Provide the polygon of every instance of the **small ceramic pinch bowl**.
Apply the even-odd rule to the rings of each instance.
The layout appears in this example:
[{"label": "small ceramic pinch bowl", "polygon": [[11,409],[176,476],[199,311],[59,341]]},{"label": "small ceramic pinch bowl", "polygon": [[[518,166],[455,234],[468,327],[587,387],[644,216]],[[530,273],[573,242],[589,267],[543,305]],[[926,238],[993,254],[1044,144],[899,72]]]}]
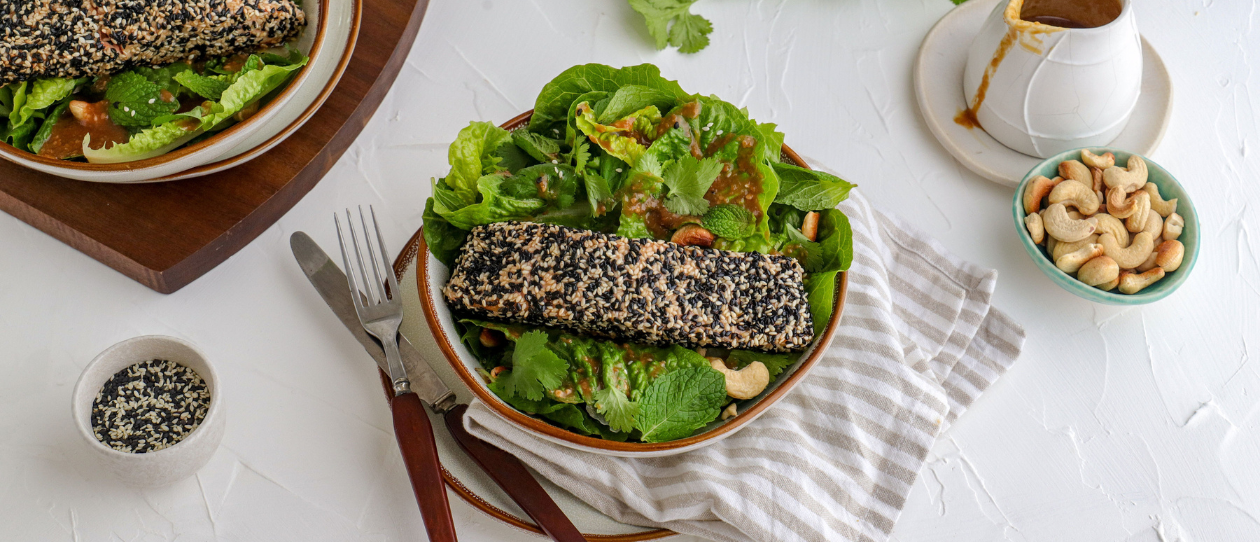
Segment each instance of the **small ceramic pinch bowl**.
[{"label": "small ceramic pinch bowl", "polygon": [[[1134,294],[1122,294],[1116,288],[1108,292],[1086,284],[1059,269],[1042,246],[1034,243],[1025,225],[1022,197],[1029,182],[1039,176],[1058,177],[1058,165],[1065,160],[1079,160],[1081,148],[1058,153],[1042,161],[1023,178],[1014,194],[1012,210],[1016,232],[1023,246],[1037,267],[1057,285],[1077,296],[1096,303],[1133,306],[1155,302],[1168,296],[1182,285],[1195,267],[1200,241],[1200,233],[1197,212],[1187,191],[1165,168],[1143,156],[1148,168],[1148,182],[1155,184],[1164,200],[1179,199],[1175,213],[1183,217],[1185,225],[1179,239],[1185,248],[1182,264],[1162,279]],[[1116,165],[1125,166],[1132,153],[1108,147],[1087,147],[1095,155],[1110,152],[1116,156]]]},{"label": "small ceramic pinch bowl", "polygon": [[[72,412],[78,431],[99,461],[118,478],[129,485],[148,487],[165,486],[191,476],[208,462],[222,440],[226,417],[218,376],[206,357],[193,345],[178,338],[154,335],[135,337],[109,347],[89,363],[82,373],[73,391]],[[210,395],[210,404],[202,423],[179,442],[167,448],[145,453],[129,453],[116,450],[99,441],[93,434],[91,416],[94,400],[105,383],[117,372],[133,364],[154,359],[169,360],[193,369],[205,383]]]}]

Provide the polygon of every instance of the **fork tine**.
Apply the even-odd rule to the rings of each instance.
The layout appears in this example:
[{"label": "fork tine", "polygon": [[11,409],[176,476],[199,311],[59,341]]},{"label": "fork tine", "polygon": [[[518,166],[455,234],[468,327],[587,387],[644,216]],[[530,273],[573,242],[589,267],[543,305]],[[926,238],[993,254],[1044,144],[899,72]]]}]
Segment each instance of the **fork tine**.
[{"label": "fork tine", "polygon": [[[396,277],[388,260],[389,254],[382,236],[373,206],[368,206],[373,219],[373,225],[377,236],[378,244],[382,262],[385,266],[388,284],[391,294],[396,298],[399,286]],[[368,235],[365,230],[365,236]]]},{"label": "fork tine", "polygon": [[363,308],[363,302],[360,295],[358,295],[359,289],[348,256],[349,251],[346,243],[344,237],[338,214],[334,211],[334,219],[337,231],[346,276],[348,285],[352,293],[352,298],[357,312],[361,312]]},{"label": "fork tine", "polygon": [[358,268],[363,284],[364,293],[366,297],[366,303],[369,305],[374,305],[378,303],[375,296],[377,290],[368,280],[366,273],[366,268],[351,216],[350,210],[347,207],[346,212],[348,227],[358,263]]},{"label": "fork tine", "polygon": [[372,271],[375,279],[375,285],[381,288],[380,293],[380,302],[385,303],[388,299],[388,293],[381,278],[381,274],[378,268],[375,244],[372,239],[371,232],[367,227],[365,214],[363,212],[360,204],[358,208],[359,214]]}]

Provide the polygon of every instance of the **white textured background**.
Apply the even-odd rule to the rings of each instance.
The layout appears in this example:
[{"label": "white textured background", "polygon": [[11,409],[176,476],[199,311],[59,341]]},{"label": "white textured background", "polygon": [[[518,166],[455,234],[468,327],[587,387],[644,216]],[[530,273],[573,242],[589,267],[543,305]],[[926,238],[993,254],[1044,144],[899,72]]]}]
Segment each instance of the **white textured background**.
[{"label": "white textured background", "polygon": [[[1260,51],[1256,3],[1242,0],[1134,0],[1141,30],[1163,56],[1175,80],[1175,119],[1154,159],[1176,174],[1191,192],[1203,220],[1201,256],[1194,274],[1176,295],[1151,306],[1123,309],[1089,304],[1058,289],[1034,267],[1016,240],[1009,214],[1011,192],[965,171],[940,148],[919,118],[911,87],[910,65],[924,33],[953,5],[947,0],[703,0],[693,8],[713,21],[712,45],[696,56],[654,51],[643,26],[623,0],[434,0],[399,81],[361,137],[323,181],[278,224],[208,275],[171,296],[158,295],[6,215],[0,223],[0,540],[412,540],[423,532],[396,450],[378,382],[356,344],[326,316],[288,253],[288,234],[305,229],[326,247],[336,246],[329,214],[336,208],[371,202],[385,218],[386,236],[396,249],[418,228],[430,177],[445,174],[445,146],[470,119],[503,121],[528,108],[542,84],[570,65],[592,61],[618,65],[652,62],[690,91],[716,94],[750,109],[756,119],[778,123],[790,146],[840,171],[878,205],[928,229],[959,255],[1002,271],[994,302],[1026,325],[1029,337],[1023,359],[941,439],[894,532],[897,541],[1260,541],[1260,360],[1251,360],[1251,346],[1260,346],[1260,232],[1258,171],[1260,89],[1252,65]],[[81,369],[99,350],[128,337],[153,332],[187,337],[208,351],[224,380],[229,416],[224,445],[197,477],[160,490],[131,490],[96,470],[69,417],[70,390]],[[523,537],[453,498],[462,540],[502,540]]]}]

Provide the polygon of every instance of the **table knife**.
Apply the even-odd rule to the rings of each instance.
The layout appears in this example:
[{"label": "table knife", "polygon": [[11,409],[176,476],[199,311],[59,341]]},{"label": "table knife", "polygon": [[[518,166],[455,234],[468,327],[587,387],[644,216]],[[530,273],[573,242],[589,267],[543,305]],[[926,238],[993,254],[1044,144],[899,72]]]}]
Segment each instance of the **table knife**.
[{"label": "table knife", "polygon": [[[399,335],[399,351],[410,376],[412,391],[427,405],[442,416],[447,428],[461,448],[514,500],[547,535],[558,542],[578,542],[586,540],[550,496],[517,458],[467,433],[463,426],[463,416],[467,406],[458,404],[454,395],[405,336]],[[305,232],[298,231],[291,235],[291,249],[305,275],[328,306],[373,359],[383,373],[388,367],[383,347],[360,324],[350,293],[346,286],[346,275]]]}]

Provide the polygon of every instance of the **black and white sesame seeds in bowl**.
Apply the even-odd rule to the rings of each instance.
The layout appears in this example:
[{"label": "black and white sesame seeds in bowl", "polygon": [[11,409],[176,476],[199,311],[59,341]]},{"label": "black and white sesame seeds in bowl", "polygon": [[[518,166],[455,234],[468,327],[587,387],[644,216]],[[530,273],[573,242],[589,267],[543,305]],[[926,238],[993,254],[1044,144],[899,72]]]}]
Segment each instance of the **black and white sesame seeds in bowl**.
[{"label": "black and white sesame seeds in bowl", "polygon": [[75,387],[72,400],[73,416],[80,433],[103,465],[125,483],[137,486],[152,487],[168,485],[192,475],[207,463],[222,440],[226,416],[217,375],[206,358],[196,347],[181,339],[163,336],[141,336],[115,344],[100,354],[86,366]]}]

